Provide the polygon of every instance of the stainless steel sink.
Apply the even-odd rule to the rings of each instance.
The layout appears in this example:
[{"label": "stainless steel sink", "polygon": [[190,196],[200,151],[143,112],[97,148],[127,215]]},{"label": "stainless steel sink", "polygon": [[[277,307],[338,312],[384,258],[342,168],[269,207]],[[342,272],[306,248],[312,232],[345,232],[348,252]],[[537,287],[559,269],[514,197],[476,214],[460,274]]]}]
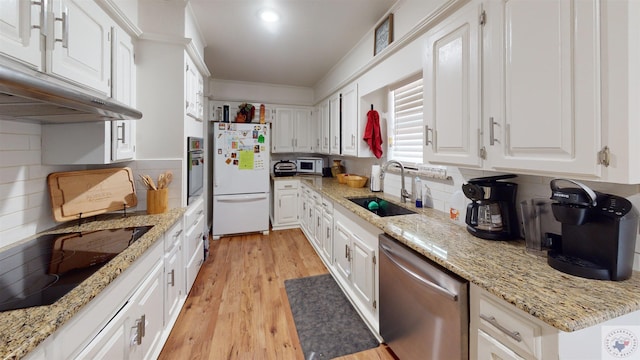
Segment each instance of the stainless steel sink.
[{"label": "stainless steel sink", "polygon": [[354,198],[348,198],[349,200],[363,208],[381,217],[394,216],[400,215],[415,214],[415,212],[390,202],[384,199],[377,197],[358,197]]}]

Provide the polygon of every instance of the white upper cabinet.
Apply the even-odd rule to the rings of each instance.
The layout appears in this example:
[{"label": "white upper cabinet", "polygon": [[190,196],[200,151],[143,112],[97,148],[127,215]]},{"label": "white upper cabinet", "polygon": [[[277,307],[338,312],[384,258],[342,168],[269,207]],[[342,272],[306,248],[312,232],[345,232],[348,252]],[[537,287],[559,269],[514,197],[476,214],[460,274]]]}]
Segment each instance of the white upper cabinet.
[{"label": "white upper cabinet", "polygon": [[295,144],[294,151],[299,152],[313,152],[312,131],[315,127],[313,124],[312,110],[308,109],[294,109],[295,121]]},{"label": "white upper cabinet", "polygon": [[358,156],[358,143],[359,139],[358,132],[358,96],[357,83],[353,83],[342,89],[341,94],[342,98],[341,103],[341,109],[342,151],[342,155]]},{"label": "white upper cabinet", "polygon": [[603,116],[602,159],[601,163],[603,180],[619,183],[640,183],[640,143],[637,138],[640,133],[640,108],[639,104],[640,94],[640,73],[638,65],[640,61],[640,42],[637,37],[640,32],[640,3],[635,0],[621,1],[611,1],[601,2],[600,14],[602,18],[601,31],[602,50],[601,54],[603,75],[601,80],[602,112]]},{"label": "white upper cabinet", "polygon": [[47,39],[47,68],[49,72],[82,85],[88,86],[111,97],[111,41],[110,36],[113,23],[111,19],[94,1],[78,0],[54,0],[52,7],[53,16],[50,34]]},{"label": "white upper cabinet", "polygon": [[294,150],[295,135],[294,124],[294,110],[289,108],[276,108],[276,116],[274,124],[272,152],[293,152]]},{"label": "white upper cabinet", "polygon": [[639,129],[633,120],[640,112],[633,106],[640,92],[638,76],[631,65],[640,61],[640,45],[630,39],[638,33],[640,25],[631,19],[640,12],[632,1],[560,0],[538,1],[511,0],[507,1],[472,1],[427,32],[424,53],[425,107],[425,157],[427,161],[482,169],[630,183],[640,183],[640,150],[632,139]]},{"label": "white upper cabinet", "polygon": [[277,108],[273,134],[272,152],[312,152],[312,139],[311,135],[312,125],[312,111],[309,109],[287,108]]},{"label": "white upper cabinet", "polygon": [[489,158],[492,167],[499,170],[526,170],[551,172],[558,174],[599,175],[600,169],[597,163],[597,154],[601,147],[600,82],[600,32],[598,14],[598,0],[582,1],[555,0],[551,1],[497,1],[488,3],[487,16],[486,68],[488,72],[486,79],[487,102],[486,123]]},{"label": "white upper cabinet", "polygon": [[321,103],[319,107],[318,116],[319,125],[318,128],[320,129],[318,137],[319,139],[319,145],[318,152],[322,154],[330,154],[330,145],[331,141],[330,134],[331,134],[330,129],[330,110],[329,101],[327,100]]},{"label": "white upper cabinet", "polygon": [[40,30],[44,21],[45,9],[42,8],[43,1],[37,2],[18,0],[2,0],[0,3],[0,54],[7,56],[20,61],[38,70],[42,70],[42,53],[40,47],[41,42],[40,35]]},{"label": "white upper cabinet", "polygon": [[[114,28],[113,33],[113,59],[112,63],[113,93],[113,98],[127,105],[135,107],[136,85],[136,72],[134,46],[131,37],[125,32],[118,28]],[[117,161],[135,158],[136,121],[130,120],[111,121],[111,150],[112,148],[111,161]]]},{"label": "white upper cabinet", "polygon": [[424,104],[425,134],[424,159],[430,162],[454,164],[475,167],[483,166],[480,152],[481,112],[480,52],[481,36],[479,22],[481,7],[473,2],[445,20],[428,33],[425,53],[423,74],[424,78]]},{"label": "white upper cabinet", "polygon": [[37,70],[53,74],[61,78],[93,89],[107,96],[111,96],[111,31],[115,24],[107,13],[101,9],[95,1],[79,0],[26,1],[20,0],[1,0],[0,5],[0,54],[21,62]]},{"label": "white upper cabinet", "polygon": [[[135,159],[136,150],[136,120],[119,120],[115,121],[63,124],[43,124],[42,129],[42,160],[44,164],[106,164]],[[131,37],[122,29],[114,26],[112,35],[113,55],[112,63],[113,93],[112,97],[116,100],[127,105],[136,107],[136,68],[134,60],[134,47]]]},{"label": "white upper cabinet", "polygon": [[187,56],[185,62],[185,111],[186,115],[201,121],[204,119],[204,108],[203,103],[204,85],[203,76],[189,56]]},{"label": "white upper cabinet", "polygon": [[336,93],[328,99],[329,105],[329,149],[329,154],[341,154],[341,148],[340,128],[341,124],[340,94]]}]

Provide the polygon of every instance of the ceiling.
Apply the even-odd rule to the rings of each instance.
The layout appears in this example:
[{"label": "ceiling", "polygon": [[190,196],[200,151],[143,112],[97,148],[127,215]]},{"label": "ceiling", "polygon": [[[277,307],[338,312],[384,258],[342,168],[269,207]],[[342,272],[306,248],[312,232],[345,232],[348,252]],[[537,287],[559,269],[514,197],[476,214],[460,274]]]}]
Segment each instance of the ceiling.
[{"label": "ceiling", "polygon": [[[313,87],[335,65],[374,27],[397,0],[191,0],[190,2],[206,44],[204,58],[212,77],[218,79],[309,87]],[[269,7],[279,13],[280,21],[275,24],[267,24],[260,21],[257,14],[263,7]]]}]

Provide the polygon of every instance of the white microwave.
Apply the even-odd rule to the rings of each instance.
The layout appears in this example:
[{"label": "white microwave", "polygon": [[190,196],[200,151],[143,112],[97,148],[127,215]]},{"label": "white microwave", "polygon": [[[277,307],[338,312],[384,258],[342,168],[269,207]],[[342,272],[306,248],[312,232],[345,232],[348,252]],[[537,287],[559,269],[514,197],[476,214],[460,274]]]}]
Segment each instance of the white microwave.
[{"label": "white microwave", "polygon": [[317,174],[322,175],[322,171],[324,162],[322,158],[312,157],[307,157],[303,158],[299,158],[296,160],[297,170],[298,173],[304,173]]}]

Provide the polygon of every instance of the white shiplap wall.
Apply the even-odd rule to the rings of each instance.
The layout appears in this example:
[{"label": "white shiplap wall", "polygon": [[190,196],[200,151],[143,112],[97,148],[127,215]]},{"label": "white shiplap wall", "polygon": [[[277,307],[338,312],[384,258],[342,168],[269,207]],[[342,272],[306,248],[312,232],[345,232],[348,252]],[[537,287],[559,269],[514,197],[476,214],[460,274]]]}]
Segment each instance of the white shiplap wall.
[{"label": "white shiplap wall", "polygon": [[[0,120],[0,248],[9,245],[58,225],[53,219],[46,178],[50,172],[69,171],[109,167],[130,167],[138,180],[138,174],[148,174],[156,180],[160,173],[170,169],[174,174],[173,182],[169,187],[169,208],[180,207],[182,183],[182,159],[158,159],[131,161],[112,165],[88,166],[56,165],[57,166],[42,165],[41,160],[41,125],[22,121]],[[146,191],[136,180],[136,192],[138,196],[138,206],[131,211],[146,209]]]}]

